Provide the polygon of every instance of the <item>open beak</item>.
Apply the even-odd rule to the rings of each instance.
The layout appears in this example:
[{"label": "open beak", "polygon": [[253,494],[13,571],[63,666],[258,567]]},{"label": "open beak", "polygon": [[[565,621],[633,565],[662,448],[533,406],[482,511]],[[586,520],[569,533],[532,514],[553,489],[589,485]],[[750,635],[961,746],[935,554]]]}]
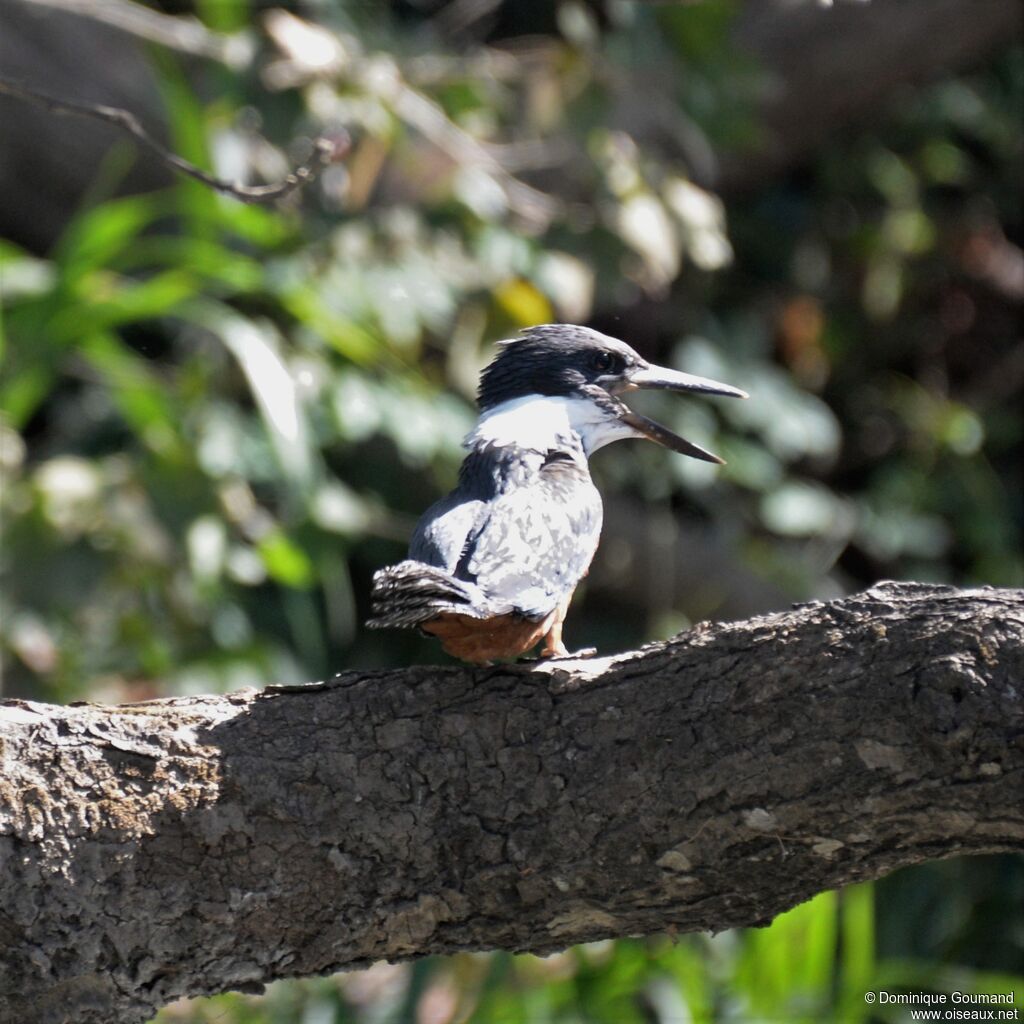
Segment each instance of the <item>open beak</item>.
[{"label": "open beak", "polygon": [[[629,372],[618,391],[638,389],[659,389],[747,398],[748,394],[741,389],[709,379],[654,365],[648,365]],[[662,425],[623,406],[620,419],[643,436],[678,453],[717,464],[724,464],[724,460],[681,437]]]}]

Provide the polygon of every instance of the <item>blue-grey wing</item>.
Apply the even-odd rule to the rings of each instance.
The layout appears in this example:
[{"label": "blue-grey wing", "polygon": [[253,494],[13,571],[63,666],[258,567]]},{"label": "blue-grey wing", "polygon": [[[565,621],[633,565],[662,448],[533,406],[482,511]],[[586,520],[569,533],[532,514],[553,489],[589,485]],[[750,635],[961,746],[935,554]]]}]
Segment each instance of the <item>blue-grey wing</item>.
[{"label": "blue-grey wing", "polygon": [[458,490],[435,503],[421,518],[410,541],[409,558],[454,572],[464,551],[467,539],[476,526],[481,514],[483,502]]},{"label": "blue-grey wing", "polygon": [[522,473],[521,461],[511,457],[507,449],[485,448],[470,452],[461,466],[457,488],[428,509],[417,525],[410,544],[409,557],[454,572],[463,555],[469,537],[476,532],[482,519],[487,513],[487,505],[509,485],[517,470]]}]

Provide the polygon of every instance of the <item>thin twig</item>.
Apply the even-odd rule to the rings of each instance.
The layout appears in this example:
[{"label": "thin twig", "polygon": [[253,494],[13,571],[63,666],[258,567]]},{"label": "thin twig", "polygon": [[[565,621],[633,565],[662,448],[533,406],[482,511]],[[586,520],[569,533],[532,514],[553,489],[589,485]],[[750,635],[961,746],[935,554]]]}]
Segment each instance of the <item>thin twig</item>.
[{"label": "thin twig", "polygon": [[131,135],[168,165],[215,190],[247,203],[263,203],[280,199],[314,181],[326,167],[343,159],[349,148],[350,141],[347,133],[340,129],[330,135],[322,135],[313,140],[313,155],[278,183],[255,186],[248,186],[217,178],[169,150],[147,133],[134,114],[122,108],[96,104],[86,104],[47,95],[16,81],[0,76],[0,93],[35,103],[52,113],[85,117],[111,124]]}]

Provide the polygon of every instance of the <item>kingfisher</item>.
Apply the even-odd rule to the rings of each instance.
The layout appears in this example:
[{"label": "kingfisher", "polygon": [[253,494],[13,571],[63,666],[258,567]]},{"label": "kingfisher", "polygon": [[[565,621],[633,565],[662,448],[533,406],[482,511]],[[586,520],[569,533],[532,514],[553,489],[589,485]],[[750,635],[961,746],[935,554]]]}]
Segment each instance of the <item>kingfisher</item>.
[{"label": "kingfisher", "polygon": [[377,571],[373,580],[371,628],[416,628],[439,639],[447,654],[477,664],[522,657],[542,642],[541,659],[570,657],[561,635],[569,604],[597,549],[602,522],[602,501],[589,473],[588,457],[608,444],[625,438],[646,438],[683,455],[722,465],[723,460],[628,407],[619,396],[634,389],[659,389],[746,398],[746,392],[723,383],[648,363],[625,342],[582,326],[553,324],[532,327],[499,345],[498,353],[481,375],[478,392],[479,420],[463,442],[467,450],[455,489],[428,509],[415,528],[406,560]]}]

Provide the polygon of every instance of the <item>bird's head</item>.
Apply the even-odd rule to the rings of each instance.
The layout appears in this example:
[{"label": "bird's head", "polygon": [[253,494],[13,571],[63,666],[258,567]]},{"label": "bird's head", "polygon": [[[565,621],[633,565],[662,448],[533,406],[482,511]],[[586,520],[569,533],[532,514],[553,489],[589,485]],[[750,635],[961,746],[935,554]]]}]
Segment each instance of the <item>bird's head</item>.
[{"label": "bird's head", "polygon": [[650,364],[626,343],[585,327],[557,324],[529,328],[516,338],[502,343],[498,354],[482,373],[477,402],[485,415],[509,403],[537,396],[564,399],[588,454],[618,438],[645,437],[679,453],[719,464],[722,460],[661,425],[631,410],[618,396],[627,391],[646,388],[747,398],[745,391],[709,379]]}]

